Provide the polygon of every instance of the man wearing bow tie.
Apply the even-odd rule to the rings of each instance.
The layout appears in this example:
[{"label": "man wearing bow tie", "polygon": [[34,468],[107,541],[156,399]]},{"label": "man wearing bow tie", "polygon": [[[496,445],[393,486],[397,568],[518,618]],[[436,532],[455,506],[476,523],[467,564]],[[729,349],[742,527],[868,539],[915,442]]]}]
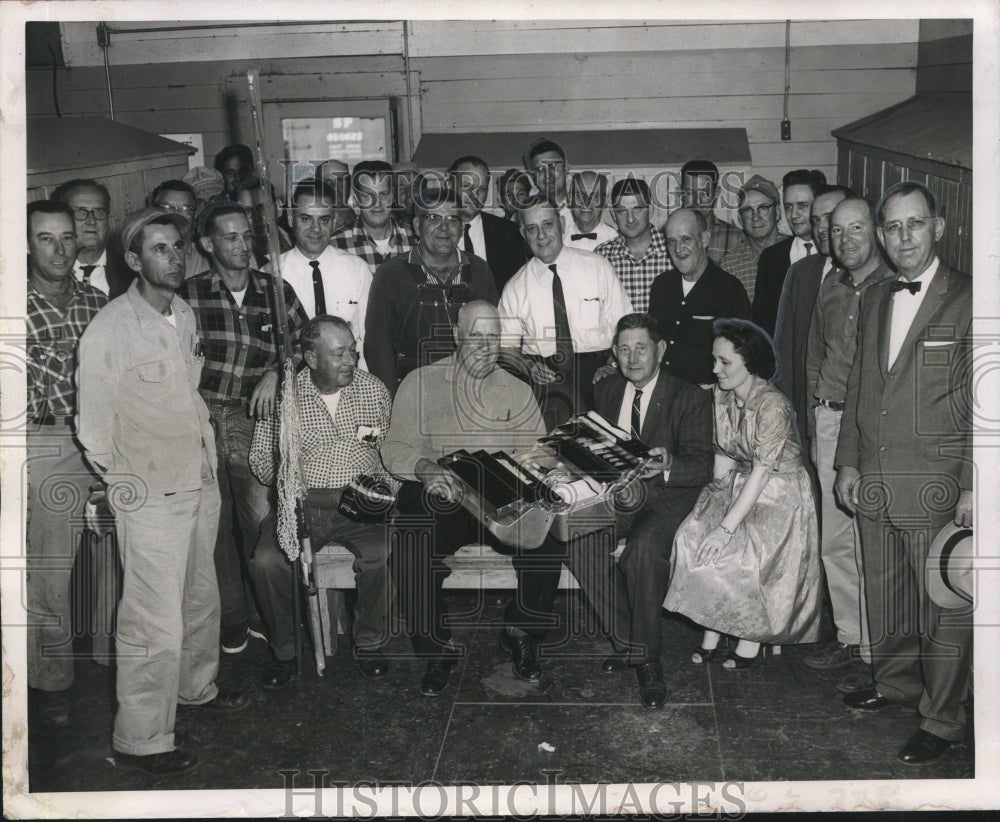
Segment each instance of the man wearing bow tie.
[{"label": "man wearing bow tie", "polygon": [[569,195],[569,202],[572,219],[567,221],[564,237],[564,245],[586,251],[595,251],[598,245],[614,239],[618,236],[617,232],[602,220],[607,201],[607,181],[605,176],[592,171],[583,171],[573,175]]},{"label": "man wearing bow tie", "polygon": [[899,752],[899,759],[910,766],[937,760],[952,743],[965,738],[965,701],[972,644],[971,612],[945,611],[926,594],[925,573],[928,545],[947,522],[970,527],[973,519],[970,345],[972,309],[972,278],[952,270],[938,258],[936,246],[946,227],[933,191],[911,180],[889,188],[876,210],[877,234],[900,277],[884,280],[868,290],[861,301],[857,352],[849,378],[835,464],[838,468],[835,491],[843,506],[858,513],[873,661],[874,687],[848,693],[843,702],[853,709],[871,711],[899,705],[918,709],[921,724]]}]

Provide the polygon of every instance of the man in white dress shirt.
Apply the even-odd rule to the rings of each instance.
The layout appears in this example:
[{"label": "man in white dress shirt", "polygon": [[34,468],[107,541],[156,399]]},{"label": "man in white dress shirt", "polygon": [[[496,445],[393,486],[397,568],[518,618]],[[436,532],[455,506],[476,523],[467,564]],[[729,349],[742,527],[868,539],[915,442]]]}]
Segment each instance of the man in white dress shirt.
[{"label": "man in white dress shirt", "polygon": [[624,288],[607,260],[599,255],[563,246],[565,223],[554,203],[542,195],[535,195],[527,200],[519,214],[522,233],[535,256],[505,286],[499,304],[500,313],[505,319],[504,354],[529,374],[549,429],[564,422],[572,414],[585,412],[593,408],[593,380],[596,369],[610,362],[610,351],[618,319],[634,310]]},{"label": "man in white dress shirt", "polygon": [[564,238],[564,245],[587,251],[595,251],[598,245],[616,238],[618,234],[616,230],[602,220],[607,203],[607,180],[605,176],[592,171],[583,171],[573,175],[570,187],[569,201],[572,218],[567,222]]},{"label": "man in white dress shirt", "polygon": [[[336,193],[329,182],[309,180],[300,183],[293,191],[291,225],[294,247],[281,256],[281,271],[283,279],[293,287],[309,319],[321,314],[330,314],[340,317],[349,323],[361,353],[365,326],[365,317],[372,276],[368,265],[360,257],[330,245],[330,238],[336,222]],[[366,370],[364,359],[360,354],[358,366]]]}]

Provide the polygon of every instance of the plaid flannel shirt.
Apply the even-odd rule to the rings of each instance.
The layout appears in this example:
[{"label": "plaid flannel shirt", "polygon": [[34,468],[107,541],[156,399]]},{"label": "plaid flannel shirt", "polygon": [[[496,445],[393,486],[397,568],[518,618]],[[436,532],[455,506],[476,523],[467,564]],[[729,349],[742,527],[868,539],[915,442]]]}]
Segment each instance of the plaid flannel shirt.
[{"label": "plaid flannel shirt", "polygon": [[409,227],[398,223],[393,218],[390,236],[390,251],[385,254],[380,253],[374,240],[369,236],[360,219],[353,227],[347,228],[333,235],[330,241],[331,245],[359,256],[368,263],[373,275],[379,266],[390,258],[407,253],[416,243],[415,235]]},{"label": "plaid flannel shirt", "polygon": [[[271,275],[251,269],[242,306],[237,305],[217,270],[213,269],[184,282],[177,293],[194,309],[205,358],[199,390],[206,401],[248,400],[263,374],[277,365],[276,325],[272,306]],[[293,288],[285,282],[284,293],[288,322],[289,340],[293,341],[293,358],[297,365],[301,358],[299,354],[298,335],[307,318]]]},{"label": "plaid flannel shirt", "polygon": [[[741,243],[733,250],[725,255],[719,265],[723,270],[737,278],[745,288],[752,304],[754,297],[759,256],[743,234]],[[788,238],[787,235],[778,232],[775,236],[774,244]]]},{"label": "plaid flannel shirt", "polygon": [[[379,379],[360,369],[355,369],[353,381],[342,389],[335,415],[331,420],[328,408],[312,381],[310,372],[306,368],[296,375],[296,393],[299,401],[301,448],[301,460],[304,484],[310,489],[343,487],[362,474],[389,479],[381,461],[379,449],[387,434],[390,420],[391,401],[387,389]],[[258,420],[255,426],[249,456],[250,467],[263,484],[273,484],[278,457],[278,417],[272,416]]]},{"label": "plaid flannel shirt", "polygon": [[76,388],[74,378],[80,336],[93,318],[108,302],[107,297],[94,287],[77,282],[72,280],[73,294],[66,309],[61,311],[29,283],[27,287],[27,330],[26,343],[28,410],[28,421],[36,421],[44,417],[71,417],[76,411]]},{"label": "plaid flannel shirt", "polygon": [[641,259],[636,260],[628,248],[626,238],[619,236],[600,245],[594,251],[605,257],[611,264],[625,289],[636,312],[644,312],[648,310],[650,289],[655,278],[662,273],[673,269],[668,252],[664,232],[651,226],[651,242]]}]

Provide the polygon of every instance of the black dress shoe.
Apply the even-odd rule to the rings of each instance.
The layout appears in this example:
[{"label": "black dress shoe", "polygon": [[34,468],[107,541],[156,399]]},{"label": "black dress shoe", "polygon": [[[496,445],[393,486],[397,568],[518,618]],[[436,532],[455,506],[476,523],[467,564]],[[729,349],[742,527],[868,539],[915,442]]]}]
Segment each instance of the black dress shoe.
[{"label": "black dress shoe", "polygon": [[295,676],[296,660],[293,658],[289,660],[274,660],[268,667],[265,672],[262,682],[262,688],[269,690],[276,690],[287,686]]},{"label": "black dress shoe", "polygon": [[659,661],[642,663],[636,669],[637,676],[640,688],[640,700],[645,707],[652,708],[661,708],[667,698],[667,689],[663,679],[662,667]]},{"label": "black dress shoe", "polygon": [[499,646],[510,655],[512,662],[512,671],[517,678],[528,682],[539,683],[542,678],[542,672],[541,665],[536,656],[531,638],[522,634],[515,635],[504,629],[499,636]]},{"label": "black dress shoe", "polygon": [[219,691],[216,697],[207,702],[198,704],[180,704],[181,708],[199,709],[218,713],[232,713],[244,710],[249,706],[249,698],[243,691],[235,690]]},{"label": "black dress shoe", "polygon": [[355,654],[361,673],[368,678],[377,679],[384,677],[389,672],[389,665],[388,661],[382,654],[381,649],[369,650],[367,649],[355,648]]},{"label": "black dress shoe", "polygon": [[114,759],[115,766],[124,770],[131,770],[140,771],[152,776],[178,776],[192,771],[198,766],[198,757],[193,753],[180,748],[176,748],[171,751],[147,755],[133,755],[114,752]]},{"label": "black dress shoe", "polygon": [[844,704],[853,709],[868,711],[878,711],[893,706],[897,704],[882,695],[875,687],[865,689],[848,693],[843,699]]},{"label": "black dress shoe", "polygon": [[421,682],[420,691],[422,695],[430,697],[439,696],[446,688],[451,671],[459,661],[460,655],[455,651],[429,661]]},{"label": "black dress shoe", "polygon": [[910,765],[919,765],[936,761],[950,746],[952,742],[922,729],[918,729],[911,736],[899,752],[898,757],[903,763]]},{"label": "black dress shoe", "polygon": [[629,665],[629,657],[627,652],[616,652],[604,659],[601,665],[601,670],[605,673],[615,673],[625,670]]}]

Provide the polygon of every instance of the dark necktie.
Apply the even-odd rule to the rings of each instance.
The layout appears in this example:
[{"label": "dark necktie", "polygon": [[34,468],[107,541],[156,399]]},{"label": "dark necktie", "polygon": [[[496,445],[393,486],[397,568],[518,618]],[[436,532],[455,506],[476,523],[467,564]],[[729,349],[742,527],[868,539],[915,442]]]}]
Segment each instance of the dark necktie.
[{"label": "dark necktie", "polygon": [[641,428],[640,415],[640,405],[643,393],[643,389],[635,389],[631,412],[631,438],[638,441]]},{"label": "dark necktie", "polygon": [[921,290],[921,282],[911,282],[901,279],[897,279],[890,283],[889,287],[891,292],[895,293],[904,289],[915,295]]},{"label": "dark necktie", "polygon": [[813,244],[809,242],[805,242],[804,244],[806,251],[806,256],[812,255],[813,251]]},{"label": "dark necktie", "polygon": [[313,275],[312,273],[315,303],[315,316],[326,314],[325,294],[319,262],[313,259],[310,263],[313,270]]},{"label": "dark necktie", "polygon": [[555,263],[548,266],[553,275],[552,290],[556,336],[556,365],[560,370],[568,371],[572,360],[573,346],[571,333],[562,284]]},{"label": "dark necktie", "polygon": [[584,233],[579,233],[571,234],[571,241],[575,241],[583,239],[587,239],[596,240],[597,236],[596,232],[588,232]]},{"label": "dark necktie", "polygon": [[89,285],[91,276],[97,265],[82,265],[81,270],[83,275],[82,280],[82,284]]},{"label": "dark necktie", "polygon": [[472,255],[474,254],[474,250],[472,240],[470,234],[470,224],[466,223],[464,226],[464,250],[467,254]]}]

